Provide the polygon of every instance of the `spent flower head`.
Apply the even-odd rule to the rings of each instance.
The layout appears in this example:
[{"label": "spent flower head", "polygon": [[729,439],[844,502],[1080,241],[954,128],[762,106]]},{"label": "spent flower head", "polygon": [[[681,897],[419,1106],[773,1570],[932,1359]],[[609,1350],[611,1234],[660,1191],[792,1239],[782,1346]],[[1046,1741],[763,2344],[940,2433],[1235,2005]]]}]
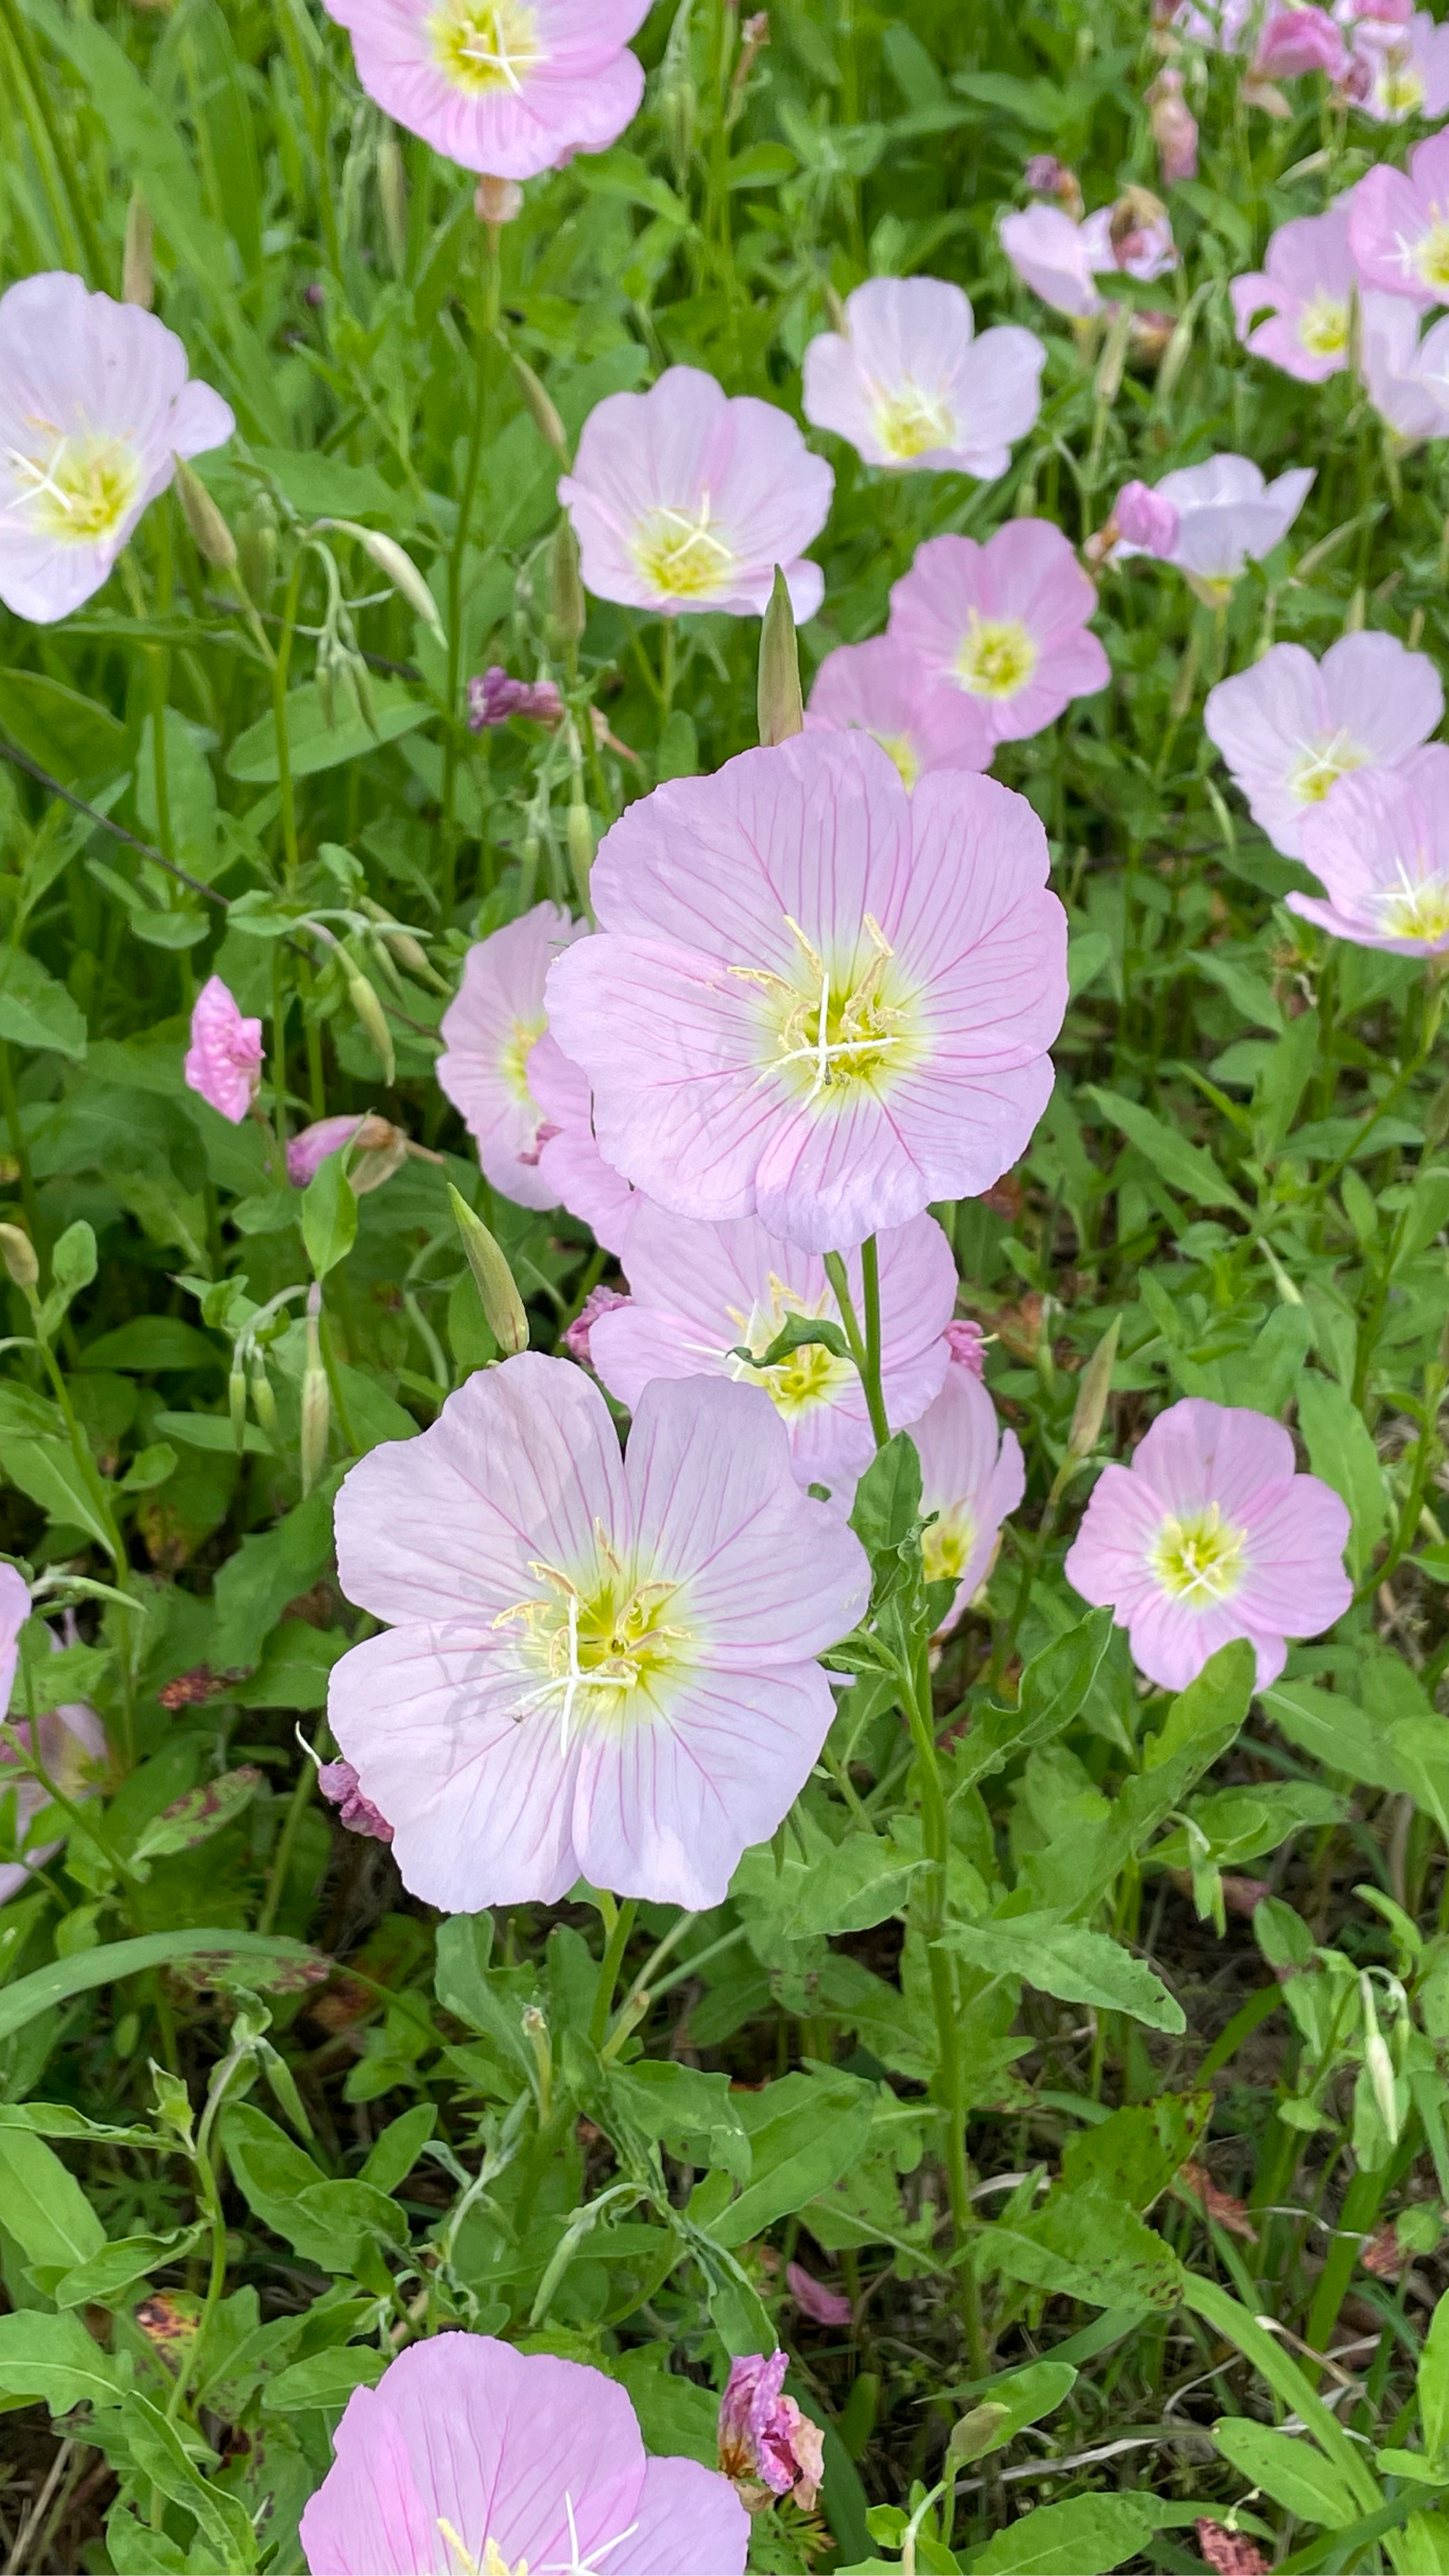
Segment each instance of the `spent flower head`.
[{"label": "spent flower head", "polygon": [[264,1055],[263,1032],[261,1018],[244,1015],[226,983],[214,973],[199,992],[191,1015],[190,1042],[183,1069],[185,1084],[232,1124],[239,1124],[247,1115],[259,1089]]}]

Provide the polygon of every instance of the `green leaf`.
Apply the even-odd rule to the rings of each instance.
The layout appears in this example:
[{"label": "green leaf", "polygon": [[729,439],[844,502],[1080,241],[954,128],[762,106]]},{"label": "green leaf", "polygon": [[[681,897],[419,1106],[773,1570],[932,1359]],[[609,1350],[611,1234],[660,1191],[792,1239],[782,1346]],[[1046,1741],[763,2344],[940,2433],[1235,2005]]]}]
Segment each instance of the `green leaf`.
[{"label": "green leaf", "polygon": [[1157,2511],[1151,2498],[1125,2495],[1085,2495],[1041,2507],[997,2533],[963,2562],[973,2576],[1105,2576],[1142,2552],[1158,2521]]},{"label": "green leaf", "polygon": [[183,2261],[209,2232],[203,2222],[189,2227],[174,2229],[164,2235],[140,2234],[109,2242],[87,2261],[75,2265],[50,2284],[50,2293],[60,2310],[90,2305],[113,2308],[131,2285],[162,2267]]},{"label": "green leaf", "polygon": [[989,1706],[973,1719],[969,1732],[956,1750],[954,1777],[957,1794],[1001,1767],[1016,1754],[1047,1743],[1078,1715],[1091,1690],[1112,1635],[1113,1618],[1110,1608],[1096,1609],[1035,1656],[1023,1670],[1016,1709]]},{"label": "green leaf", "polygon": [[1245,2417],[1222,2418],[1214,2427],[1214,2439],[1223,2456],[1246,2478],[1294,2515],[1329,2529],[1346,2529],[1359,2518],[1359,2503],[1345,2476],[1303,2439]]},{"label": "green leaf", "polygon": [[893,1842],[864,1830],[851,1830],[839,1844],[833,1843],[814,1816],[801,1808],[779,1866],[770,1846],[746,1850],[731,1882],[731,1895],[765,1915],[786,1939],[839,1935],[870,1929],[902,1910],[921,1863]]},{"label": "green leaf", "polygon": [[217,1670],[254,1670],[261,1661],[265,1641],[289,1604],[307,1590],[331,1564],[333,1554],[331,1488],[320,1484],[313,1494],[267,1531],[245,1537],[216,1575],[213,1592],[219,1621],[212,1641],[211,1660]]},{"label": "green leaf", "polygon": [[1061,2160],[1061,2183],[1068,2191],[1088,2186],[1105,2191],[1140,2212],[1148,2209],[1199,2145],[1212,2111],[1214,2098],[1209,2091],[1187,2095],[1165,2095],[1147,2104],[1123,2106],[1102,2122],[1084,2127],[1064,2141]]},{"label": "green leaf", "polygon": [[343,1156],[332,1153],[321,1163],[302,1195],[302,1226],[305,1245],[316,1278],[320,1281],[349,1253],[356,1239],[359,1204],[343,1170]]},{"label": "green leaf", "polygon": [[1154,1972],[1109,1937],[1043,1912],[969,1924],[952,1924],[942,1936],[943,1944],[991,1976],[1015,1976],[1058,1999],[1126,2013],[1150,2028],[1178,2034],[1186,2028],[1183,2011]]},{"label": "green leaf", "polygon": [[131,745],[125,725],[96,700],[41,672],[0,669],[4,731],[57,780],[91,797],[124,778],[132,765]]},{"label": "green leaf", "polygon": [[793,2214],[847,2171],[867,2144],[874,2107],[874,2087],[847,2076],[822,2077],[795,2072],[753,2094],[737,2095],[737,2107],[752,2147],[751,2181],[709,2229],[717,2242],[732,2249],[744,2244],[781,2217]]},{"label": "green leaf", "polygon": [[1055,2189],[1036,2212],[1014,2221],[999,2220],[981,2235],[982,2264],[1039,2289],[1081,2299],[1102,2309],[1171,2310],[1182,2296],[1182,2267],[1162,2238],[1116,2196],[1093,2184],[1077,2190]]},{"label": "green leaf", "polygon": [[1126,1135],[1130,1143],[1148,1159],[1169,1185],[1197,1204],[1205,1206],[1238,1207],[1242,1203],[1210,1153],[1194,1145],[1147,1109],[1110,1091],[1090,1085],[1085,1088],[1106,1115]]},{"label": "green leaf", "polygon": [[[374,679],[371,685],[375,733],[360,715],[338,712],[337,722],[330,728],[317,689],[311,682],[290,692],[286,701],[287,731],[292,776],[305,777],[349,763],[431,721],[435,710],[396,681]],[[234,745],[227,763],[227,775],[242,783],[275,784],[279,775],[275,731],[270,714],[244,731]]]},{"label": "green leaf", "polygon": [[1367,1785],[1404,1793],[1410,1785],[1403,1766],[1395,1756],[1391,1732],[1342,1695],[1302,1680],[1279,1680],[1262,1692],[1263,1706],[1289,1741],[1331,1770]]},{"label": "green leaf", "polygon": [[908,1538],[921,1512],[921,1472],[919,1456],[908,1434],[898,1432],[881,1448],[859,1481],[849,1522],[872,1558],[899,1548]]},{"label": "green leaf", "polygon": [[316,1982],[330,1972],[331,1964],[321,1953],[284,1937],[210,1927],[177,1929],[107,1945],[55,1961],[0,1990],[0,2043],[44,2013],[87,1991],[152,1968],[193,1962],[214,1979],[236,1973],[249,1985],[293,1990]]},{"label": "green leaf", "polygon": [[732,1354],[757,1370],[777,1365],[805,1346],[820,1345],[839,1358],[849,1359],[849,1345],[842,1327],[827,1318],[791,1313],[764,1353],[756,1354],[746,1346],[737,1347]]},{"label": "green leaf", "polygon": [[376,2137],[362,2168],[360,2179],[385,2194],[395,2192],[416,2166],[423,2149],[435,2131],[437,2120],[436,2105],[425,2101],[400,2114]]},{"label": "green leaf", "polygon": [[343,2409],[355,2388],[375,2386],[388,2364],[388,2356],[375,2347],[341,2346],[313,2354],[282,2369],[264,2388],[261,2400],[263,2411],[276,2413],[297,2412],[310,2408]]},{"label": "green leaf", "polygon": [[1313,1472],[1339,1494],[1350,1510],[1353,1525],[1349,1551],[1350,1567],[1356,1581],[1366,1572],[1388,1519],[1388,1503],[1382,1469],[1373,1438],[1347,1392],[1334,1380],[1309,1370],[1297,1382],[1298,1413]]},{"label": "green leaf", "polygon": [[194,1849],[225,1828],[246,1808],[263,1784],[264,1774],[253,1766],[243,1766],[205,1781],[176,1799],[146,1824],[129,1855],[136,1864]]},{"label": "green leaf", "polygon": [[708,2161],[711,2169],[722,2169],[743,2183],[750,2179],[753,2163],[751,2143],[731,2094],[729,2076],[706,2073],[671,2060],[641,2059],[629,2069],[610,2069],[609,2099],[630,2125],[648,2140],[659,2140],[679,2150],[686,2139],[708,2139]]},{"label": "green leaf", "polygon": [[226,1353],[216,1341],[183,1319],[161,1315],[137,1317],[89,1342],[79,1357],[82,1368],[149,1374],[226,1367]]},{"label": "green leaf", "polygon": [[352,1643],[341,1630],[319,1630],[304,1620],[288,1620],[272,1631],[254,1676],[236,1686],[237,1703],[246,1708],[278,1708],[300,1711],[318,1710],[326,1705],[330,1672]]},{"label": "green leaf", "polygon": [[[234,1454],[236,1449],[236,1433],[228,1414],[193,1410],[181,1411],[163,1409],[153,1416],[153,1427],[186,1447],[214,1453]],[[272,1442],[256,1423],[248,1421],[244,1426],[243,1447],[246,1454],[273,1455]]]},{"label": "green leaf", "polygon": [[123,2399],[123,2425],[132,2463],[172,2501],[189,2511],[230,2576],[248,2576],[258,2563],[256,2534],[244,2504],[203,2475],[190,2456],[176,2428],[149,2399],[133,2391]]},{"label": "green leaf", "polygon": [[69,2311],[52,2315],[29,2308],[0,2318],[0,2397],[46,2403],[54,2416],[86,2403],[98,2408],[115,2406],[123,2394],[130,2376],[130,2363],[108,2355],[94,2342],[77,2316]]},{"label": "green leaf", "polygon": [[5,2127],[0,2129],[0,2218],[30,2265],[65,2271],[95,2255],[106,2243],[106,2230],[74,2176],[37,2134]]},{"label": "green leaf", "polygon": [[58,1437],[6,1438],[0,1460],[9,1479],[43,1509],[53,1523],[81,1530],[103,1550],[110,1553],[106,1525],[87,1480],[83,1477],[69,1442]]},{"label": "green leaf", "polygon": [[1072,2364],[1048,2359],[992,2379],[978,2403],[984,2409],[989,2407],[996,2420],[990,2427],[983,2426],[969,2442],[958,2441],[961,2425],[952,2436],[952,2447],[959,2459],[979,2459],[1004,2446],[1024,2427],[1057,2410],[1076,2383],[1078,2372]]},{"label": "green leaf", "polygon": [[1437,2463],[1449,2456],[1449,2293],[1444,2293],[1437,2302],[1419,2358],[1417,2388],[1422,2436],[1426,2455]]},{"label": "green leaf", "polygon": [[85,1058],[87,1043],[86,1020],[66,990],[39,963],[24,952],[13,947],[0,950],[0,1037],[29,1048],[51,1050],[73,1059]]},{"label": "green leaf", "polygon": [[237,2185],[255,2215],[304,2259],[333,2274],[351,2271],[357,2247],[358,2229],[347,2219],[339,2230],[326,2211],[309,2208],[309,2195],[326,2182],[317,2165],[280,2127],[249,2102],[229,2102],[221,2120],[225,2148]]}]

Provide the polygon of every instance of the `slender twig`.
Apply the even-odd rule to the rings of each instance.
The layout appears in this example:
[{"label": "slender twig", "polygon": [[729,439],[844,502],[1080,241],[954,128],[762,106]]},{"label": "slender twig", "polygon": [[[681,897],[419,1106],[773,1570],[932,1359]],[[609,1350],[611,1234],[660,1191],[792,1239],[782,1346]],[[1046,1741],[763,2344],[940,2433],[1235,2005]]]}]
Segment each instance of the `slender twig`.
[{"label": "slender twig", "polygon": [[0,756],[117,840],[130,847],[199,896],[225,909],[227,898],[164,856],[160,851],[74,793],[0,734]]}]

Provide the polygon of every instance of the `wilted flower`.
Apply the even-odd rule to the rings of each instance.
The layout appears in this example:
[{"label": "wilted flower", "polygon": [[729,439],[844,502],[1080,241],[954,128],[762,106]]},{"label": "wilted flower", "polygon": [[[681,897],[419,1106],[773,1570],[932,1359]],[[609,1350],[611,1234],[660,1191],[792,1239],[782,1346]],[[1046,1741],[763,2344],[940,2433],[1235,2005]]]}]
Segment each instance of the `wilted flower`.
[{"label": "wilted flower", "polygon": [[1186,102],[1182,74],[1170,64],[1160,71],[1146,93],[1152,137],[1158,152],[1162,184],[1171,186],[1197,177],[1199,126]]},{"label": "wilted flower", "polygon": [[975,338],[972,305],[960,287],[935,278],[873,278],[854,291],[844,307],[848,331],[820,334],[805,350],[803,407],[808,420],[847,439],[868,464],[905,470],[949,468],[991,480],[1007,471],[1012,442],[1028,433],[1038,417],[1045,348],[1033,333],[1014,325],[998,326]]},{"label": "wilted flower", "polygon": [[1283,1671],[1287,1637],[1315,1636],[1333,1625],[1351,1604],[1353,1588],[1341,1564],[1351,1525],[1345,1503],[1318,1477],[1296,1473],[1293,1440],[1284,1427],[1256,1411],[1189,1398],[1172,1405],[1150,1426],[1129,1467],[1105,1466],[1065,1563],[1066,1578],[1087,1601],[1113,1607],[1116,1624],[1127,1628],[1133,1661],[1148,1678],[1171,1691],[1184,1690],[1218,1649],[1235,1638],[1248,1638],[1257,1652],[1257,1688],[1264,1689]]},{"label": "wilted flower", "polygon": [[1051,1091],[1050,1046],[1065,1010],[1064,915],[1048,888],[1045,833],[1027,801],[986,778],[945,770],[923,778],[908,798],[893,763],[864,735],[814,732],[733,759],[714,778],[673,781],[631,807],[601,845],[592,880],[600,933],[557,962],[549,979],[548,1010],[561,1046],[592,1078],[596,1132],[607,1160],[664,1208],[713,1221],[750,1214],[807,1250],[844,1249],[920,1213],[932,1200],[979,1193],[1018,1158]]},{"label": "wilted flower", "polygon": [[540,1133],[545,1117],[530,1085],[531,1055],[545,1028],[544,983],[552,958],[587,929],[554,903],[544,902],[468,950],[461,988],[439,1023],[445,1049],[435,1068],[440,1087],[464,1119],[477,1145],[480,1165],[491,1184],[521,1206],[542,1209],[557,1205],[557,1195],[539,1168]]},{"label": "wilted flower", "polygon": [[958,1319],[948,1322],[945,1332],[953,1363],[963,1367],[979,1380],[984,1374],[985,1336],[979,1323],[972,1319]]},{"label": "wilted flower", "polygon": [[1108,211],[1108,241],[1114,267],[1142,282],[1152,282],[1177,267],[1178,257],[1167,209],[1155,195],[1141,187],[1129,187]]},{"label": "wilted flower", "polygon": [[376,1189],[394,1175],[407,1157],[410,1143],[405,1133],[380,1115],[368,1112],[360,1115],[347,1113],[315,1122],[287,1141],[286,1158],[288,1177],[294,1187],[305,1188],[326,1158],[352,1144],[354,1151],[348,1170],[349,1185],[357,1197]]},{"label": "wilted flower", "polygon": [[948,534],[921,545],[910,570],[892,589],[890,633],[914,652],[932,679],[952,685],[972,699],[991,742],[1027,738],[1056,720],[1073,698],[1094,693],[1111,679],[1104,648],[1086,626],[1097,605],[1097,593],[1060,528],[1043,518],[1007,521],[986,543]]},{"label": "wilted flower", "polygon": [[1228,2527],[1208,2517],[1197,2517],[1195,2532],[1200,2553],[1212,2576],[1268,2576],[1269,2560],[1253,2540],[1245,2533]]},{"label": "wilted flower", "polygon": [[1080,220],[1083,212],[1083,196],[1076,174],[1052,153],[1031,155],[1026,162],[1023,174],[1026,187],[1033,195],[1054,200],[1075,220]]},{"label": "wilted flower", "polygon": [[588,1225],[600,1246],[621,1257],[640,1197],[627,1180],[606,1162],[595,1139],[591,1088],[585,1071],[566,1057],[547,1029],[534,1048],[529,1065],[530,1084],[542,1115],[537,1152],[540,1184],[550,1192],[548,1205],[559,1204]]},{"label": "wilted flower", "polygon": [[952,1364],[934,1401],[910,1432],[922,1464],[922,1513],[936,1515],[925,1531],[922,1544],[927,1579],[956,1581],[957,1589],[940,1629],[955,1625],[990,1572],[1002,1521],[1021,1503],[1025,1488],[1024,1464],[1016,1433],[1000,1427],[992,1400],[969,1356]]},{"label": "wilted flower", "polygon": [[768,2358],[758,2355],[733,2359],[720,2410],[718,2439],[721,2469],[741,2490],[747,2503],[757,2511],[774,2497],[791,2494],[804,2512],[812,2511],[823,2474],[823,2434],[782,2391],[789,2357],[780,2349]]},{"label": "wilted flower", "polygon": [[1300,855],[1302,823],[1346,773],[1402,766],[1434,732],[1444,712],[1444,694],[1438,674],[1428,655],[1410,652],[1393,636],[1365,630],[1340,637],[1318,664],[1300,644],[1277,643],[1249,669],[1218,684],[1208,695],[1204,716],[1205,729],[1222,754],[1255,819],[1277,849],[1292,857]]},{"label": "wilted flower", "polygon": [[[106,1738],[100,1719],[88,1705],[76,1703],[45,1712],[33,1721],[12,1710],[8,1723],[22,1746],[35,1752],[49,1779],[71,1799],[85,1799],[96,1786],[95,1771],[106,1755]],[[0,1718],[9,1708],[18,1658],[19,1634],[32,1609],[28,1587],[16,1567],[0,1562]],[[15,1841],[22,1846],[33,1821],[52,1804],[43,1781],[20,1767],[16,1746],[0,1739],[0,1799],[13,1795]],[[25,1859],[0,1864],[0,1906],[7,1903],[26,1886],[33,1868],[42,1867],[63,1847],[59,1839],[29,1853]],[[58,1649],[61,1641],[52,1635],[52,1645]]]},{"label": "wilted flower", "polygon": [[1449,317],[1442,317],[1420,336],[1420,311],[1408,298],[1369,289],[1362,296],[1362,373],[1372,404],[1399,439],[1410,445],[1424,438],[1449,436]]},{"label": "wilted flower", "polygon": [[323,1797],[337,1809],[339,1821],[351,1832],[389,1844],[393,1841],[393,1826],[361,1792],[356,1771],[345,1760],[318,1765],[318,1787]]},{"label": "wilted flower", "polygon": [[805,720],[807,729],[860,730],[870,733],[895,763],[908,789],[926,772],[947,768],[979,770],[988,766],[995,746],[990,729],[973,699],[958,688],[931,676],[899,637],[888,634],[836,649],[820,664],[812,687]]},{"label": "wilted flower", "polygon": [[751,397],[728,398],[714,378],[693,367],[672,366],[647,393],[617,392],[596,405],[583,426],[574,471],[558,484],[580,545],[583,583],[594,596],[670,615],[711,610],[738,615],[762,615],[771,594],[775,565],[783,566],[797,620],[813,616],[823,596],[823,573],[802,555],[828,518],[834,484],[830,466],[810,453],[797,426],[783,410]]},{"label": "wilted flower", "polygon": [[1354,189],[1347,220],[1350,249],[1367,285],[1409,299],[1421,307],[1449,303],[1449,133],[1441,133],[1420,144],[1411,155],[1407,174],[1381,162]]},{"label": "wilted flower", "polygon": [[513,677],[503,667],[494,665],[468,682],[468,723],[471,730],[480,731],[500,726],[515,716],[523,716],[552,727],[561,722],[565,708],[555,683],[546,679],[531,683]]},{"label": "wilted flower", "polygon": [[1137,479],[1124,484],[1113,508],[1112,525],[1122,551],[1144,552],[1162,560],[1170,559],[1181,531],[1179,514],[1172,501]]},{"label": "wilted flower", "polygon": [[213,973],[198,995],[190,1019],[190,1045],[182,1067],[185,1084],[235,1126],[245,1118],[259,1089],[264,1052],[261,1018],[244,1016],[225,982]]},{"label": "wilted flower", "polygon": [[600,1282],[589,1293],[579,1313],[563,1334],[563,1345],[572,1359],[585,1366],[592,1365],[591,1333],[602,1317],[630,1304],[629,1295]]},{"label": "wilted flower", "polygon": [[1418,11],[1404,24],[1384,20],[1378,12],[1360,17],[1353,31],[1353,57],[1362,77],[1352,93],[1365,114],[1379,122],[1400,123],[1417,116],[1429,120],[1442,118],[1449,109],[1449,24],[1437,23],[1428,11]]},{"label": "wilted flower", "polygon": [[580,1876],[619,1893],[698,1908],[721,1903],[742,1849],[771,1835],[807,1779],[833,1715],[829,1681],[816,1658],[850,1629],[869,1595],[868,1561],[851,1531],[794,1483],[784,1428],[759,1392],[719,1382],[650,1385],[638,1405],[626,1458],[599,1389],[568,1361],[526,1353],[471,1377],[418,1439],[375,1447],[346,1476],[335,1506],[340,1580],[349,1598],[393,1626],[346,1653],[330,1674],[329,1721],[364,1796],[394,1823],[394,1853],[409,1891],[447,1910],[562,1898]]},{"label": "wilted flower", "polygon": [[329,14],[351,33],[358,80],[382,109],[461,167],[498,178],[525,179],[556,166],[577,151],[599,151],[614,141],[632,120],[642,100],[645,75],[627,45],[648,13],[648,0],[324,0]]},{"label": "wilted flower", "polygon": [[1270,9],[1263,25],[1253,59],[1252,76],[1255,80],[1292,78],[1320,70],[1336,78],[1345,66],[1347,51],[1342,34],[1326,11],[1318,6],[1300,5]]},{"label": "wilted flower", "polygon": [[80,277],[50,271],[23,279],[0,297],[0,601],[14,613],[42,625],[63,618],[102,586],[145,509],[172,481],[176,457],[187,458],[224,444],[236,427],[230,408],[209,386],[188,379],[185,345],[150,312],[88,290]]},{"label": "wilted flower", "polygon": [[853,2322],[853,2307],[850,2298],[821,2284],[796,2261],[786,2265],[786,2282],[790,2293],[803,2314],[819,2325],[837,2328],[848,2328]]},{"label": "wilted flower", "polygon": [[1305,816],[1300,838],[1301,859],[1325,887],[1328,901],[1291,892],[1287,899],[1290,908],[1341,939],[1407,956],[1440,956],[1449,951],[1449,745],[1432,742],[1392,770],[1367,771],[1340,780],[1323,804]]},{"label": "wilted flower", "polygon": [[311,2576],[415,2576],[415,2571],[487,2576],[509,2569],[600,2571],[609,2576],[743,2576],[749,2520],[721,2475],[683,2457],[646,2458],[635,2412],[624,2389],[601,2371],[546,2354],[525,2355],[493,2337],[450,2331],[406,2348],[390,2363],[377,2386],[353,2391],[334,2436],[334,2464],[301,2515],[301,2542]]},{"label": "wilted flower", "polygon": [[484,174],[479,179],[475,194],[475,212],[480,222],[496,231],[516,219],[521,212],[524,201],[522,188],[515,179]]},{"label": "wilted flower", "polygon": [[[1182,570],[1208,599],[1223,599],[1250,559],[1261,559],[1279,543],[1297,516],[1315,479],[1314,468],[1289,469],[1269,485],[1254,461],[1232,454],[1220,454],[1199,465],[1168,473],[1154,488],[1157,501],[1170,503],[1179,516],[1178,534],[1165,560]],[[1149,549],[1123,537],[1113,548],[1113,560],[1122,561]]]},{"label": "wilted flower", "polygon": [[[1271,235],[1264,270],[1234,277],[1230,289],[1239,338],[1249,350],[1305,382],[1320,382],[1347,365],[1356,272],[1348,215],[1341,206],[1321,216],[1290,220]],[[1269,318],[1254,322],[1265,307]]]},{"label": "wilted flower", "polygon": [[[625,1259],[631,1298],[595,1321],[591,1335],[592,1362],[609,1393],[631,1408],[652,1379],[723,1376],[764,1389],[786,1426],[797,1480],[849,1490],[876,1450],[862,1383],[853,1361],[820,1343],[805,1343],[764,1370],[735,1355],[741,1348],[763,1356],[792,1317],[824,1319],[838,1328],[842,1320],[820,1256],[770,1233],[752,1216],[717,1225],[693,1223],[668,1214],[645,1200],[631,1222]],[[919,1417],[941,1385],[950,1357],[944,1336],[957,1292],[956,1261],[936,1219],[926,1214],[879,1236],[883,1397],[892,1431]],[[859,1254],[847,1261],[856,1313],[863,1311]]]}]

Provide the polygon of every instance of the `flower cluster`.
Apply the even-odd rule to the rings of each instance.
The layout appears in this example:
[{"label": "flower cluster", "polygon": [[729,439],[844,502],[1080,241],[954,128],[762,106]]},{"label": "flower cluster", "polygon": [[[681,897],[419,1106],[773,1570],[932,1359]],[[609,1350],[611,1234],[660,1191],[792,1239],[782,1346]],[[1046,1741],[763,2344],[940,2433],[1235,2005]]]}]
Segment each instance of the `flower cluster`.
[{"label": "flower cluster", "polygon": [[1321,216],[1293,219],[1272,234],[1263,270],[1241,275],[1231,284],[1238,334],[1250,350],[1305,382],[1316,383],[1349,367],[1356,315],[1361,373],[1375,409],[1402,443],[1449,435],[1449,316],[1420,330],[1421,318],[1449,300],[1449,135],[1437,134],[1414,148],[1406,173],[1380,163]]}]

